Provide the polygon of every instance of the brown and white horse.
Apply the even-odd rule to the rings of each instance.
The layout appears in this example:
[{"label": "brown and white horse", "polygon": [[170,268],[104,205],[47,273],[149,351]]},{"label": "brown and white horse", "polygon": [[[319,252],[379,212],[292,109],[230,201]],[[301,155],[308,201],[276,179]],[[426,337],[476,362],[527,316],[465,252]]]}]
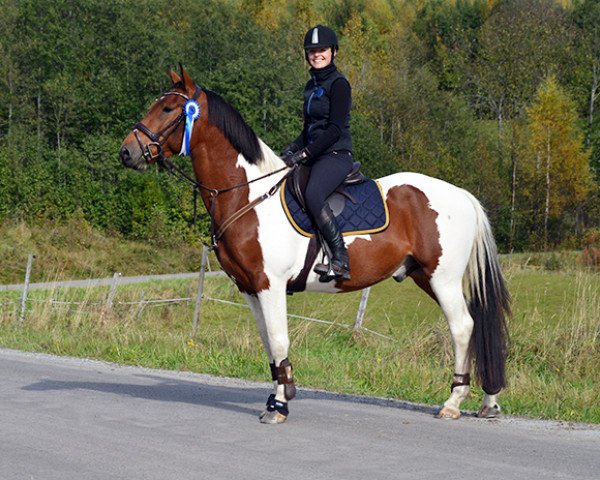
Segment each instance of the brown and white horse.
[{"label": "brown and white horse", "polygon": [[[244,295],[254,315],[271,367],[274,390],[260,419],[264,423],[281,423],[288,417],[288,401],[296,395],[291,364],[288,359],[289,344],[286,299],[286,287],[303,271],[309,239],[296,232],[287,219],[275,189],[288,170],[280,158],[260,140],[235,109],[215,93],[199,88],[182,67],[180,74],[169,71],[173,86],[159,98],[123,142],[119,155],[125,166],[139,170],[156,161],[167,162],[168,157],[180,153],[187,118],[181,109],[190,98],[198,102],[200,113],[191,130],[189,153],[202,199],[212,218],[216,254],[222,267]],[[378,179],[390,214],[389,227],[378,234],[346,236],[352,274],[351,280],[320,283],[310,264],[305,290],[336,293],[360,290],[390,277],[400,281],[408,276],[440,305],[449,325],[455,354],[455,372],[450,396],[438,414],[443,418],[459,418],[461,402],[468,396],[471,362],[474,358],[477,378],[486,393],[478,416],[490,417],[500,413],[496,395],[505,387],[506,319],[510,312],[509,297],[498,263],[496,247],[488,220],[479,202],[468,192],[443,181],[414,173],[399,173]]]}]

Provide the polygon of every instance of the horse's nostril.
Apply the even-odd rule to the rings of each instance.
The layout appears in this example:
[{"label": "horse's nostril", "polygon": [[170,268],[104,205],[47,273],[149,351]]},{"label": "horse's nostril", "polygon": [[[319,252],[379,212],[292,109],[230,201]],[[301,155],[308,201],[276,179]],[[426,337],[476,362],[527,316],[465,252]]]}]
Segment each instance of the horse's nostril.
[{"label": "horse's nostril", "polygon": [[123,163],[124,162],[129,161],[131,157],[129,152],[127,148],[124,146],[123,146],[120,151],[120,157]]}]

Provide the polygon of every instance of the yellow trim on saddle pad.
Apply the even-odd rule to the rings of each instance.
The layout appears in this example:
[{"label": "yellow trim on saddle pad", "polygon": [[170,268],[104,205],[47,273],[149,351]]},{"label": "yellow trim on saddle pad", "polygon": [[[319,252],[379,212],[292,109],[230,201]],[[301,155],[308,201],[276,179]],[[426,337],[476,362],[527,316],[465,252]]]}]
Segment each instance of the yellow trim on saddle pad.
[{"label": "yellow trim on saddle pad", "polygon": [[[385,200],[381,186],[376,180],[373,180],[377,186],[381,197],[385,213],[385,223],[381,227],[365,230],[350,231],[341,233],[344,236],[372,234],[380,232],[386,229],[389,225],[389,212],[387,204]],[[296,223],[290,211],[289,211],[285,197],[285,191],[287,182],[287,178],[280,187],[280,197],[283,209],[289,222],[297,232],[306,237],[313,238],[315,235],[304,230]]]}]

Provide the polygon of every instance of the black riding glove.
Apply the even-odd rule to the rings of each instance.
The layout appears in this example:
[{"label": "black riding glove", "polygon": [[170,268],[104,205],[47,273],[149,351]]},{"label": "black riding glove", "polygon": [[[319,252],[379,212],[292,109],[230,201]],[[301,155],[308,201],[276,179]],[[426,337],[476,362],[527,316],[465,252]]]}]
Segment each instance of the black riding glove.
[{"label": "black riding glove", "polygon": [[292,167],[299,163],[304,162],[309,158],[309,151],[305,148],[295,152],[286,149],[281,156],[282,159],[288,167]]},{"label": "black riding glove", "polygon": [[294,153],[300,150],[300,148],[296,143],[292,142],[292,143],[285,147],[280,155],[283,159],[283,157]]}]

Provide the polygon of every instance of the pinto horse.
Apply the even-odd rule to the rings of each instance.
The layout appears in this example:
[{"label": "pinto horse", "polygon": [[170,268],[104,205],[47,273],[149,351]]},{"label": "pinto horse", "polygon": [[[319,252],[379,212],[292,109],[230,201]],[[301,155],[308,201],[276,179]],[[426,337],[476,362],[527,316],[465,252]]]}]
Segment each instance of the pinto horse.
[{"label": "pinto horse", "polygon": [[278,156],[260,140],[235,109],[216,94],[197,85],[182,66],[180,73],[169,70],[172,86],[151,107],[146,115],[125,139],[120,149],[120,158],[126,167],[142,170],[155,161],[174,168],[168,157],[181,153],[188,122],[184,106],[191,98],[197,102],[199,113],[190,130],[188,144],[195,177],[194,182],[212,219],[214,249],[220,264],[245,297],[255,318],[270,363],[274,390],[259,418],[262,423],[283,423],[289,414],[288,403],[295,395],[294,377],[288,356],[289,344],[286,297],[286,289],[303,272],[308,271],[303,290],[336,293],[360,290],[390,277],[400,281],[408,276],[439,304],[449,325],[455,356],[455,366],[450,395],[437,415],[442,418],[460,418],[460,404],[469,394],[471,362],[475,362],[475,374],[485,393],[478,417],[494,417],[500,412],[497,396],[506,383],[505,366],[507,343],[506,319],[510,313],[509,295],[498,262],[496,246],[488,220],[480,203],[468,192],[443,181],[415,173],[398,173],[378,179],[389,213],[389,225],[380,233],[345,236],[350,259],[352,279],[321,283],[311,264],[305,266],[310,239],[299,234],[289,222],[276,192],[289,170]]}]

